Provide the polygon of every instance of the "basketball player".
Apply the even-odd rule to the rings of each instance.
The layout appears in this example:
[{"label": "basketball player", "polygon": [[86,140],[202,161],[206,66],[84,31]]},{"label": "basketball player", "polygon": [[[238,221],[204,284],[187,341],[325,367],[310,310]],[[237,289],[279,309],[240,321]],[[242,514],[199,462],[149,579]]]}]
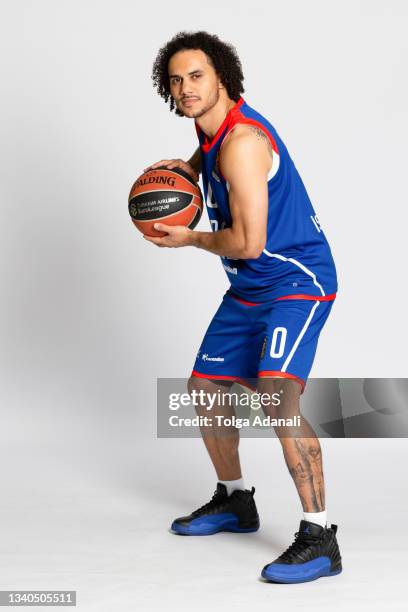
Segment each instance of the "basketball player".
[{"label": "basketball player", "polygon": [[[217,394],[237,381],[247,384],[255,378],[257,391],[272,396],[279,392],[280,404],[263,409],[272,417],[299,417],[299,428],[276,427],[286,463],[298,492],[303,514],[294,542],[276,559],[263,568],[262,577],[271,582],[297,583],[340,573],[343,567],[336,538],[337,525],[327,523],[321,449],[318,438],[300,411],[299,404],[315,355],[319,335],[330,313],[337,290],[336,272],[330,248],[297,170],[284,144],[272,124],[243,99],[243,76],[240,62],[234,47],[205,32],[180,32],[159,51],[153,67],[153,82],[159,94],[179,116],[194,119],[199,146],[188,162],[180,159],[161,160],[144,170],[162,166],[183,168],[196,180],[201,173],[212,232],[194,231],[185,227],[156,223],[155,228],[168,233],[162,238],[144,237],[159,247],[198,247],[218,256],[231,284],[204,337],[189,382],[189,390]],[[173,520],[172,529],[177,534],[205,535],[223,531],[250,532],[259,529],[259,519],[254,499],[255,489],[247,490],[243,481],[238,451],[239,431],[233,427],[229,435],[213,435],[202,427],[203,438],[218,478],[216,490],[210,501],[189,515]]]}]

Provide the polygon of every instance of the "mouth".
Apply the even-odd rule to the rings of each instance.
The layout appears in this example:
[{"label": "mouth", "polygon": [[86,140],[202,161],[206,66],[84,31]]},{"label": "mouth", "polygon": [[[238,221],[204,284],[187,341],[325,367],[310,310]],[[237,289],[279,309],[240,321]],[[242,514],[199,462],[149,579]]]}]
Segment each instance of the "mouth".
[{"label": "mouth", "polygon": [[187,107],[192,105],[200,99],[198,98],[186,98],[182,100],[182,104]]}]

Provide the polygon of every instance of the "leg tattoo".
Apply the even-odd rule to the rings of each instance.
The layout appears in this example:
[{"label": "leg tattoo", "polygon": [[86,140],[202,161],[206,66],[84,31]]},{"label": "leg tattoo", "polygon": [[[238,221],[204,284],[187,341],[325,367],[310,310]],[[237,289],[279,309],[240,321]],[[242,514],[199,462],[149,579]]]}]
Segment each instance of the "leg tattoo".
[{"label": "leg tattoo", "polygon": [[310,439],[293,439],[288,438],[282,440],[286,464],[297,488],[304,511],[313,512],[319,512],[323,510],[325,505],[324,492],[324,480],[322,471],[321,450],[317,439],[314,441]]}]

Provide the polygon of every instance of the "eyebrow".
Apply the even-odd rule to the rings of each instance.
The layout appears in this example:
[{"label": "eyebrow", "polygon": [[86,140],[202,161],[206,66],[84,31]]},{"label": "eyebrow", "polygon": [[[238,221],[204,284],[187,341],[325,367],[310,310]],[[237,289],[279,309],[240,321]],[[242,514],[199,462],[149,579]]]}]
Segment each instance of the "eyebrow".
[{"label": "eyebrow", "polygon": [[[201,69],[197,69],[188,73],[189,77],[190,76],[197,73],[201,73],[202,71]],[[176,74],[173,74],[169,75],[169,78],[180,77],[181,75]]]}]

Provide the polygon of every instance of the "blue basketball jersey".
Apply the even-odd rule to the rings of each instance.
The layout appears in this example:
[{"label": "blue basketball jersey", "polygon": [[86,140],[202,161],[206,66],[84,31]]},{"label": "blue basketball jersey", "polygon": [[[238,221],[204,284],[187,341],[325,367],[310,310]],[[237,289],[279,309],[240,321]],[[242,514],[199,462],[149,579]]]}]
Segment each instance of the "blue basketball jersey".
[{"label": "blue basketball jersey", "polygon": [[224,139],[237,124],[248,124],[263,130],[270,142],[273,152],[273,163],[268,178],[268,213],[266,245],[262,253],[257,259],[233,259],[221,256],[221,261],[231,284],[230,292],[245,300],[260,303],[280,298],[297,299],[315,299],[323,301],[334,300],[337,289],[336,270],[331,251],[300,176],[285,146],[274,128],[267,119],[249,106],[242,97],[229,112],[211,141],[196,123],[196,129],[200,144],[202,179],[208,214],[213,232],[232,226],[228,192],[229,186],[222,174],[218,162],[218,156]]}]

